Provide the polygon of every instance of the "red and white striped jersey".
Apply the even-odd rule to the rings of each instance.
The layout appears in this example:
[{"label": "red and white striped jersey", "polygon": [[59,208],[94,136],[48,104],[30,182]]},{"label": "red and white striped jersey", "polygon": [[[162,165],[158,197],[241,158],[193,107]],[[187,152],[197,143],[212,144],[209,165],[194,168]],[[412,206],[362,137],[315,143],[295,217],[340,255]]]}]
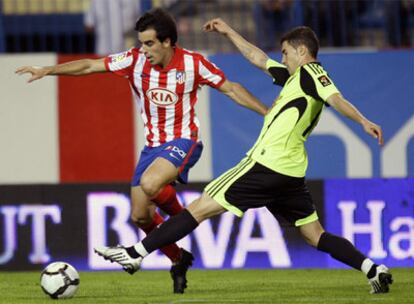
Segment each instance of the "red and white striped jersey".
[{"label": "red and white striped jersey", "polygon": [[200,54],[176,47],[175,52],[171,61],[167,67],[152,66],[143,53],[137,48],[133,48],[125,52],[110,55],[104,59],[107,70],[124,77],[128,78],[134,93],[135,98],[138,104],[145,127],[146,145],[152,147],[158,146],[169,141],[180,138],[185,138],[199,141],[199,121],[195,113],[195,107],[199,87],[206,84],[214,88],[219,88],[225,80],[224,73],[213,64]]}]

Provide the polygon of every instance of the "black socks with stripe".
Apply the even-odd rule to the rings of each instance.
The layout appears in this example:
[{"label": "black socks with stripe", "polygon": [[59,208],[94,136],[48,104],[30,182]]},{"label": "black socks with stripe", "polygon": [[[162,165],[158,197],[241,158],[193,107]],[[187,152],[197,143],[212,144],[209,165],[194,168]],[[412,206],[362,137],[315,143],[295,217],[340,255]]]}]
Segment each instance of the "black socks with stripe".
[{"label": "black socks with stripe", "polygon": [[363,262],[366,258],[361,252],[357,250],[353,244],[346,239],[329,233],[325,231],[321,236],[318,243],[317,249],[324,252],[328,253],[334,258],[339,261],[348,265],[358,270],[361,270],[361,266]]},{"label": "black socks with stripe", "polygon": [[176,242],[184,237],[196,229],[199,223],[196,220],[186,208],[183,211],[163,223],[157,228],[150,232],[142,241],[143,246],[144,246],[148,253],[165,246]]}]

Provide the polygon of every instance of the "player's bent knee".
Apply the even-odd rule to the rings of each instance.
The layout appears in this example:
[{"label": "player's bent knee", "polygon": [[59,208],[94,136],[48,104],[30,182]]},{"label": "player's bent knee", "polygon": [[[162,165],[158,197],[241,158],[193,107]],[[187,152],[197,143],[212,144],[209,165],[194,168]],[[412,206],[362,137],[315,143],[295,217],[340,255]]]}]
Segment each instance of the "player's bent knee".
[{"label": "player's bent knee", "polygon": [[146,195],[151,198],[156,196],[161,189],[161,187],[158,182],[148,176],[143,176],[141,179],[140,184],[141,188]]},{"label": "player's bent knee", "polygon": [[224,208],[206,194],[203,193],[202,197],[196,200],[187,207],[188,210],[197,221],[199,223],[213,216],[218,215],[226,211]]},{"label": "player's bent knee", "polygon": [[319,240],[324,231],[324,230],[319,221],[313,221],[313,222],[305,224],[299,227],[301,235],[308,244],[314,247],[318,247]]}]

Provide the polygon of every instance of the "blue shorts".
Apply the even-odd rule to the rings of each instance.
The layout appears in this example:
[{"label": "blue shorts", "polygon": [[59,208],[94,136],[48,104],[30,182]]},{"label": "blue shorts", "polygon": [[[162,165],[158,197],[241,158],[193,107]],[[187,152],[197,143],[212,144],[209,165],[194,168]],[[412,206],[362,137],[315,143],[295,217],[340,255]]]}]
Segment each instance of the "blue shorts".
[{"label": "blue shorts", "polygon": [[188,179],[188,173],[190,168],[193,167],[200,157],[202,152],[203,146],[201,142],[196,142],[189,139],[177,139],[156,147],[149,147],[145,146],[141,153],[140,158],[135,170],[131,185],[136,186],[140,185],[140,178],[149,165],[158,157],[162,157],[166,159],[179,169],[179,174],[177,180],[181,183],[187,183]]}]

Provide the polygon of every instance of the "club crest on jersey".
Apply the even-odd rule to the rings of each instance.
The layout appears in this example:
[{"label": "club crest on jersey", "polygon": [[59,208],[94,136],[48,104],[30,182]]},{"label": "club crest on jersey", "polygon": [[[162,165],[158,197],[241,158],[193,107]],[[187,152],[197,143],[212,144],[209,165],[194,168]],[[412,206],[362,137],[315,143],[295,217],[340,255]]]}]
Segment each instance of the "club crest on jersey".
[{"label": "club crest on jersey", "polygon": [[123,60],[129,55],[128,52],[122,52],[124,53],[119,53],[111,56],[110,59],[111,57],[111,63],[117,63],[122,61]]},{"label": "club crest on jersey", "polygon": [[185,72],[183,71],[177,71],[176,74],[176,80],[178,84],[183,84],[185,82],[186,76]]},{"label": "club crest on jersey", "polygon": [[173,92],[167,89],[163,88],[152,88],[146,92],[146,96],[150,101],[158,106],[166,107],[167,106],[172,105],[176,103],[178,99],[178,96]]},{"label": "club crest on jersey", "polygon": [[329,78],[324,75],[322,77],[321,75],[318,79],[322,85],[323,86],[325,87],[331,84],[331,80],[330,82]]}]

